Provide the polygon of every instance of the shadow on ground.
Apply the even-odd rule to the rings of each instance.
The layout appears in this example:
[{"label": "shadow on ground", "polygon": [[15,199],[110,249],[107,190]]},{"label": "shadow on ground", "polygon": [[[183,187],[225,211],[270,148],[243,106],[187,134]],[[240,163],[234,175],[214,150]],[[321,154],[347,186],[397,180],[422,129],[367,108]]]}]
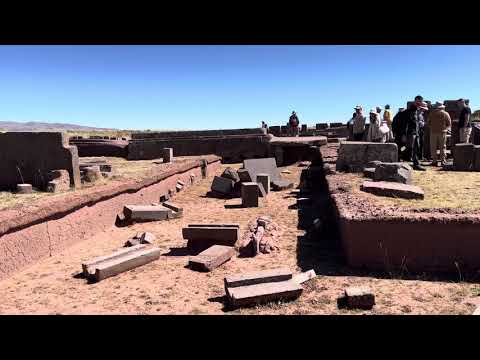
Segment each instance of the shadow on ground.
[{"label": "shadow on ground", "polygon": [[348,267],[342,250],[340,233],[335,210],[331,200],[324,174],[323,167],[309,167],[302,171],[301,180],[302,188],[297,192],[291,192],[298,198],[309,198],[309,201],[303,200],[291,208],[298,208],[298,228],[305,230],[305,234],[298,237],[297,246],[297,264],[304,272],[313,268],[317,275],[330,276],[343,276],[370,277],[382,279],[422,280],[426,281],[479,282],[480,274],[430,273],[411,273],[406,269],[397,269],[389,271],[373,271]]}]

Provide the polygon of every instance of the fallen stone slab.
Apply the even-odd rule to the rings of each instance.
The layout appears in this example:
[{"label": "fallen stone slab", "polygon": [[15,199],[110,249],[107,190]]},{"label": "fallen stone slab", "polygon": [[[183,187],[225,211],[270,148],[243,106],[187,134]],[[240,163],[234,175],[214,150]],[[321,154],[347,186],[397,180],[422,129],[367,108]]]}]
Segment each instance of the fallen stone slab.
[{"label": "fallen stone slab", "polygon": [[347,308],[356,309],[363,309],[368,310],[372,309],[375,304],[375,297],[373,293],[370,288],[366,287],[350,287],[345,290],[345,300]]},{"label": "fallen stone slab", "polygon": [[250,159],[244,160],[243,165],[244,169],[248,170],[251,180],[256,179],[258,174],[269,174],[271,181],[279,180],[281,179],[279,171],[277,167],[276,158],[264,158],[262,159]]},{"label": "fallen stone slab", "polygon": [[139,232],[132,238],[127,240],[125,244],[126,247],[134,246],[140,244],[153,244],[156,239],[155,235],[149,232]]},{"label": "fallen stone slab", "polygon": [[177,180],[177,184],[181,185],[182,187],[186,185],[185,184],[183,181],[179,180]]},{"label": "fallen stone slab", "polygon": [[205,240],[205,239],[218,241],[226,243],[220,245],[229,245],[233,246],[239,237],[239,228],[237,227],[206,226],[198,227],[189,226],[182,229],[182,234],[184,239],[193,240]]},{"label": "fallen stone slab", "polygon": [[299,284],[301,284],[316,277],[316,274],[314,270],[313,269],[309,270],[309,271],[293,275],[292,280]]},{"label": "fallen stone slab", "polygon": [[472,315],[480,315],[480,307],[477,307],[473,313]]},{"label": "fallen stone slab", "polygon": [[266,192],[262,183],[257,183],[258,188],[259,192],[259,196],[265,198],[267,196],[267,192]]},{"label": "fallen stone slab", "polygon": [[215,176],[211,186],[211,190],[217,193],[225,195],[228,195],[232,193],[234,185],[234,182],[230,179],[229,179],[222,177]]},{"label": "fallen stone slab", "polygon": [[256,284],[276,282],[280,282],[292,279],[293,274],[291,270],[286,267],[282,267],[280,268],[270,269],[236,275],[228,276],[224,278],[225,288],[230,288],[253,285]]},{"label": "fallen stone slab", "polygon": [[276,180],[272,181],[272,190],[276,191],[280,191],[290,189],[294,187],[294,183],[290,181],[286,180]]},{"label": "fallen stone slab", "polygon": [[229,246],[215,245],[202,252],[198,255],[189,259],[189,266],[192,270],[203,271],[211,271],[228,261],[234,256],[236,252],[234,248]]},{"label": "fallen stone slab", "polygon": [[381,181],[377,182],[371,181],[364,181],[360,188],[363,191],[376,195],[381,196],[402,198],[409,199],[424,199],[424,192],[421,188],[417,186],[398,183]]},{"label": "fallen stone slab", "polygon": [[374,175],[374,181],[383,181],[396,182],[406,184],[411,184],[412,180],[413,170],[409,164],[401,162],[391,163],[387,163],[381,162],[376,165]]},{"label": "fallen stone slab", "polygon": [[151,221],[166,220],[168,217],[168,215],[172,210],[159,205],[155,206],[147,205],[125,205],[123,212],[127,221]]},{"label": "fallen stone slab", "polygon": [[17,193],[20,194],[31,194],[33,190],[33,189],[31,184],[17,184]]},{"label": "fallen stone slab", "polygon": [[252,179],[247,169],[241,169],[237,170],[237,173],[241,182],[251,182],[252,180]]},{"label": "fallen stone slab", "polygon": [[170,202],[163,202],[162,204],[163,206],[168,208],[174,211],[175,212],[181,213],[183,212],[183,208]]},{"label": "fallen stone slab", "polygon": [[162,195],[161,195],[159,200],[161,204],[162,203],[167,201],[171,198],[170,197],[169,193],[167,193]]},{"label": "fallen stone slab", "polygon": [[[133,251],[113,258],[109,258],[99,262],[97,262],[93,265],[87,266],[87,278],[88,278],[97,282],[143,265],[159,259],[160,255],[160,249],[155,247],[147,247],[140,249],[136,249]],[[133,247],[129,249],[136,248]]]},{"label": "fallen stone slab", "polygon": [[176,192],[178,192],[182,191],[183,187],[182,185],[177,183],[175,188],[176,190]]},{"label": "fallen stone slab", "polygon": [[302,294],[303,288],[297,283],[292,280],[286,280],[288,281],[263,283],[246,286],[227,288],[226,291],[230,306],[234,308],[254,306],[274,301],[289,301],[297,299]]},{"label": "fallen stone slab", "polygon": [[112,171],[112,166],[111,164],[107,164],[106,161],[94,161],[96,162],[91,162],[83,163],[79,164],[79,168],[82,172],[85,168],[93,166],[98,166],[101,172],[106,172],[108,173]]},{"label": "fallen stone slab", "polygon": [[83,169],[84,179],[87,182],[95,182],[101,179],[102,177],[102,175],[99,166],[89,166],[91,167],[86,167]]},{"label": "fallen stone slab", "polygon": [[468,143],[461,143],[455,145],[452,150],[453,160],[453,166],[455,171],[471,171],[474,166],[474,159],[475,151],[474,144]]}]

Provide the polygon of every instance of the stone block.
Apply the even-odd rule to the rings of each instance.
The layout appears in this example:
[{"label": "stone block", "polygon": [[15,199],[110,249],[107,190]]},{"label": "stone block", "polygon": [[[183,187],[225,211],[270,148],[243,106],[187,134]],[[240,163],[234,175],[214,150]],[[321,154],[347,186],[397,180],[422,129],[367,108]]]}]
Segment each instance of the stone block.
[{"label": "stone block", "polygon": [[340,143],[338,154],[338,158],[336,162],[336,171],[357,172],[362,172],[369,162],[376,160],[383,162],[398,162],[398,154],[397,145],[393,143],[382,143],[360,142],[352,142],[346,141]]},{"label": "stone block", "polygon": [[251,182],[252,180],[249,173],[247,169],[239,169],[238,168],[237,173],[241,182]]},{"label": "stone block", "polygon": [[286,180],[275,180],[271,182],[272,186],[272,190],[276,191],[280,191],[290,189],[294,187],[294,183],[290,181]]},{"label": "stone block", "polygon": [[173,148],[163,148],[162,153],[163,161],[164,163],[168,163],[172,162],[173,158]]},{"label": "stone block", "polygon": [[234,246],[239,237],[239,227],[235,226],[215,226],[215,224],[209,225],[205,224],[205,226],[196,226],[190,225],[187,227],[182,229],[183,238],[188,240],[187,244],[187,248],[195,252],[203,251],[214,245]]},{"label": "stone block", "polygon": [[267,194],[267,196],[270,191],[270,176],[267,174],[257,174],[256,181],[257,183],[262,184],[266,194]]},{"label": "stone block", "polygon": [[281,179],[279,171],[277,167],[277,163],[275,158],[264,158],[262,159],[248,159],[243,161],[243,167],[248,170],[248,171],[253,182],[255,180],[258,174],[268,174],[271,181],[279,180]]},{"label": "stone block", "polygon": [[251,285],[263,283],[280,282],[292,279],[293,275],[291,270],[286,267],[264,270],[236,275],[228,276],[224,278],[224,282],[225,288],[231,288]]},{"label": "stone block", "polygon": [[185,186],[185,182],[181,181],[182,180],[177,180],[177,184],[181,185],[183,188]]},{"label": "stone block", "polygon": [[123,212],[127,221],[151,221],[166,220],[168,217],[168,215],[172,210],[159,205],[158,206],[144,205],[125,205]]},{"label": "stone block", "polygon": [[234,182],[230,179],[224,178],[226,177],[221,177],[215,176],[211,186],[211,190],[220,194],[226,195],[230,195],[232,193],[234,185]]},{"label": "stone block", "polygon": [[175,187],[176,191],[177,192],[178,192],[182,191],[184,187],[182,185],[178,184],[177,183]]},{"label": "stone block", "polygon": [[95,259],[88,263],[82,264],[83,271],[87,278],[98,282],[109,277],[114,276],[137,267],[159,259],[161,249],[144,245],[137,245],[126,249],[123,249],[105,257]]},{"label": "stone block", "polygon": [[268,195],[267,194],[263,186],[263,184],[259,183],[257,183],[257,184],[259,191],[259,196],[264,198]]},{"label": "stone block", "polygon": [[20,194],[28,194],[32,193],[32,185],[30,184],[17,184],[17,193]]},{"label": "stone block", "polygon": [[398,183],[391,182],[375,181],[364,181],[360,188],[363,191],[377,195],[382,196],[402,198],[409,199],[424,199],[424,192],[421,188],[417,186]]},{"label": "stone block", "polygon": [[286,280],[288,281],[278,282],[262,283],[253,285],[230,288],[226,289],[226,291],[230,306],[234,308],[253,306],[274,301],[290,301],[296,299],[301,295],[303,288],[297,283],[292,280]]},{"label": "stone block", "polygon": [[182,213],[183,212],[183,208],[170,202],[164,202],[162,205],[176,212]]},{"label": "stone block", "polygon": [[363,309],[367,310],[372,309],[375,304],[375,297],[373,293],[370,288],[366,287],[350,287],[345,290],[345,296],[346,304],[348,308],[356,309]]},{"label": "stone block", "polygon": [[259,190],[258,186],[256,182],[245,182],[247,183],[242,183],[241,190],[242,206],[245,207],[258,207],[259,203],[258,199],[259,197]]},{"label": "stone block", "polygon": [[229,246],[215,245],[210,247],[206,250],[202,252],[198,255],[189,259],[189,267],[194,270],[201,271],[211,271],[228,261],[234,256],[236,252],[234,248]]},{"label": "stone block", "polygon": [[162,203],[168,201],[170,198],[170,194],[168,193],[165,194],[160,196],[159,202],[160,201]]},{"label": "stone block", "polygon": [[412,180],[413,170],[409,164],[401,162],[391,163],[385,163],[381,162],[375,166],[374,179],[376,181],[383,181],[396,182],[406,184],[411,184]]},{"label": "stone block", "polygon": [[473,144],[469,143],[459,143],[454,146],[452,150],[453,158],[453,166],[455,171],[469,171],[473,170],[475,149]]},{"label": "stone block", "polygon": [[222,174],[221,177],[232,180],[235,183],[239,182],[240,180],[239,176],[236,170],[230,167],[227,167]]}]

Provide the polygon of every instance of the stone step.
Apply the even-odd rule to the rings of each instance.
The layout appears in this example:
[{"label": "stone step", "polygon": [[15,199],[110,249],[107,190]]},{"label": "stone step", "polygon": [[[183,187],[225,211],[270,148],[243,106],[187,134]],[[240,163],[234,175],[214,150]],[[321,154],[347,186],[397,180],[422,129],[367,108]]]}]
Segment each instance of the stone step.
[{"label": "stone step", "polygon": [[301,284],[316,277],[317,276],[314,270],[313,269],[309,270],[309,271],[293,275],[292,280],[299,284]]},{"label": "stone step", "polygon": [[231,288],[251,285],[263,283],[276,282],[284,281],[292,279],[292,271],[285,267],[280,268],[271,269],[254,272],[246,273],[238,275],[234,275],[225,277],[224,282],[226,288]]},{"label": "stone step", "polygon": [[301,295],[303,288],[297,283],[292,280],[285,280],[287,281],[262,283],[252,285],[229,288],[226,289],[227,296],[230,304],[233,308],[242,307],[253,306],[274,301],[287,301],[296,299]]}]

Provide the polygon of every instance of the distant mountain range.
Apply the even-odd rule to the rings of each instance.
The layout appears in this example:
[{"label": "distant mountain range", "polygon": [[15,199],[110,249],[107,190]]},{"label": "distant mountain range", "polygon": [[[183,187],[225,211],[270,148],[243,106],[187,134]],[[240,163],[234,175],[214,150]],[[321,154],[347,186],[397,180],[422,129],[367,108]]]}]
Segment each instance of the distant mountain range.
[{"label": "distant mountain range", "polygon": [[67,131],[104,131],[115,130],[117,129],[100,128],[77,125],[72,124],[60,123],[31,122],[22,122],[0,121],[0,131],[18,132],[27,131]]}]

